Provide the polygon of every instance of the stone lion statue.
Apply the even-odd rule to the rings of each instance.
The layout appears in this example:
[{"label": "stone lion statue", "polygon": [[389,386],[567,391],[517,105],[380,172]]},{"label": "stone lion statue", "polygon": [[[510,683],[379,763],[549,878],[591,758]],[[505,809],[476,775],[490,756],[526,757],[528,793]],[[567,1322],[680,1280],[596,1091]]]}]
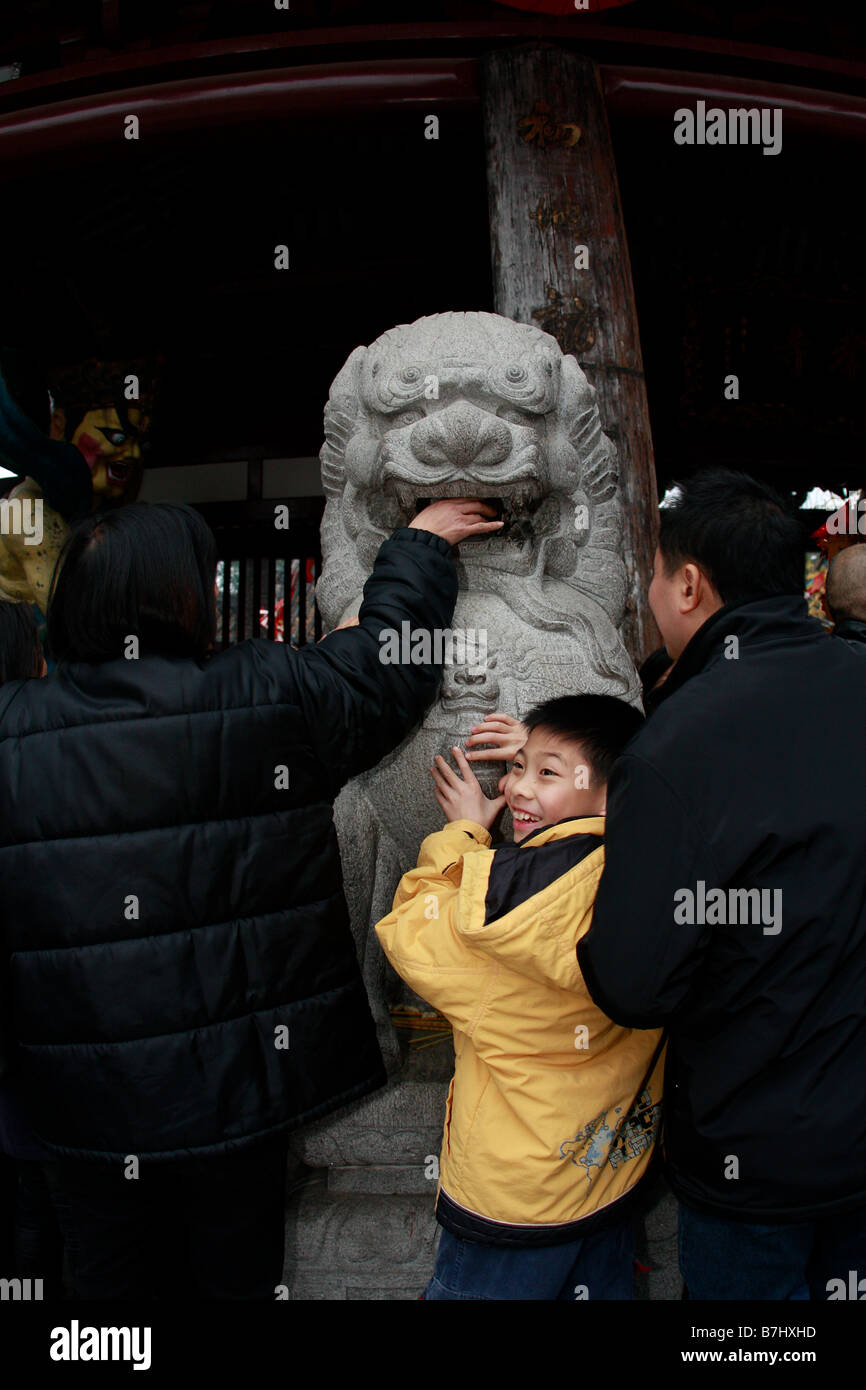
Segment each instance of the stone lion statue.
[{"label": "stone lion statue", "polygon": [[[621,556],[621,509],[615,448],[602,431],[595,395],[573,356],[563,355],[555,339],[540,329],[485,312],[448,312],[392,328],[367,347],[357,347],[334,380],[325,412],[325,442],[320,454],[326,503],[322,527],[323,569],[316,596],[328,629],[355,615],[379,545],[395,528],[409,522],[424,501],[449,496],[495,498],[506,524],[498,534],[462,542],[457,556],[460,590],[452,630],[484,635],[482,662],[477,647],[446,665],[440,695],[419,727],[375,769],[353,780],[339,796],[335,811],[353,927],[386,1060],[395,1065],[398,1051],[386,1004],[412,998],[386,965],[371,926],[390,909],[399,876],[414,864],[421,839],[442,824],[429,771],[433,756],[462,741],[484,714],[500,709],[519,716],[545,697],[580,692],[613,694],[639,704],[640,685],[619,633],[626,599],[626,575]],[[494,795],[503,764],[473,765],[485,792]]]}]

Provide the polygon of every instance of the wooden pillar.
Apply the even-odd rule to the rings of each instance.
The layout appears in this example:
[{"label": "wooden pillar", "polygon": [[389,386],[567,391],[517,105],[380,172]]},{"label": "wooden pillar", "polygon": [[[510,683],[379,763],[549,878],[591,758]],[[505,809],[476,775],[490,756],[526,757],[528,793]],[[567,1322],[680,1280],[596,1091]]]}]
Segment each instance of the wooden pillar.
[{"label": "wooden pillar", "polygon": [[493,52],[483,59],[484,107],[495,311],[514,320],[538,325],[555,337],[564,352],[574,354],[597,394],[602,427],[618,449],[624,512],[624,555],[630,587],[622,637],[636,664],[661,643],[647,600],[657,529],[657,496],[652,445],[632,280],[611,140],[598,71],[592,61],[564,49],[519,47]]}]

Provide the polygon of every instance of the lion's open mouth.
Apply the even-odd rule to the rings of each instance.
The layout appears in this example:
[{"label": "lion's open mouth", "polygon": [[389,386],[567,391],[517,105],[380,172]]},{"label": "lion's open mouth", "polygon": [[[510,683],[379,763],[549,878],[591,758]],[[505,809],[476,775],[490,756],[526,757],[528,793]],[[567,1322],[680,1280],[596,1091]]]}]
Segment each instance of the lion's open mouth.
[{"label": "lion's open mouth", "polygon": [[[470,560],[475,554],[510,553],[531,553],[536,536],[535,515],[544,500],[539,484],[535,479],[525,478],[510,484],[500,483],[501,492],[493,496],[485,495],[480,499],[495,508],[497,519],[502,519],[504,524],[500,531],[466,539],[461,544],[461,555]],[[432,502],[447,497],[478,497],[481,490],[477,481],[469,479],[456,479],[436,485],[435,491],[422,495],[411,482],[400,481],[392,476],[385,483],[384,491],[397,499],[401,517],[401,524],[405,525]]]}]

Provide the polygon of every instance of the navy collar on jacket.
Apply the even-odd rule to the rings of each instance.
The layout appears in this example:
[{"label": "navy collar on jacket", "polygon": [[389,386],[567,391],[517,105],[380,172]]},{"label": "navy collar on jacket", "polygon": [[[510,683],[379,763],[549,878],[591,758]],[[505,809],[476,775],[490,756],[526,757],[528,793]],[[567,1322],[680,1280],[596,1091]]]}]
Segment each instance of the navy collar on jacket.
[{"label": "navy collar on jacket", "polygon": [[604,843],[603,836],[587,831],[532,847],[533,853],[523,853],[525,842],[497,846],[492,857],[485,900],[485,925],[499,919],[531,897],[536,895],[592,853]]}]

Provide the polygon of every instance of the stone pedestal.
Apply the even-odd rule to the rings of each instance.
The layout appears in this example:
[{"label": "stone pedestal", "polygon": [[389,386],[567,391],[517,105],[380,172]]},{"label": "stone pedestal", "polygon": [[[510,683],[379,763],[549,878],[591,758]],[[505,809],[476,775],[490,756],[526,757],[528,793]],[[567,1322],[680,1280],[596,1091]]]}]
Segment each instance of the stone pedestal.
[{"label": "stone pedestal", "polygon": [[676,1200],[664,1180],[660,1179],[638,1229],[636,1245],[636,1257],[640,1265],[649,1267],[647,1273],[640,1270],[636,1273],[635,1290],[637,1299],[656,1301],[677,1300],[681,1299],[682,1281],[679,1271],[677,1251],[677,1205]]},{"label": "stone pedestal", "polygon": [[400,1079],[393,1080],[386,1089],[344,1112],[304,1131],[293,1143],[294,1152],[308,1166],[288,1202],[285,1282],[293,1299],[417,1300],[432,1273],[438,1229],[433,1213],[438,1158],[447,1090],[446,1083]]}]

